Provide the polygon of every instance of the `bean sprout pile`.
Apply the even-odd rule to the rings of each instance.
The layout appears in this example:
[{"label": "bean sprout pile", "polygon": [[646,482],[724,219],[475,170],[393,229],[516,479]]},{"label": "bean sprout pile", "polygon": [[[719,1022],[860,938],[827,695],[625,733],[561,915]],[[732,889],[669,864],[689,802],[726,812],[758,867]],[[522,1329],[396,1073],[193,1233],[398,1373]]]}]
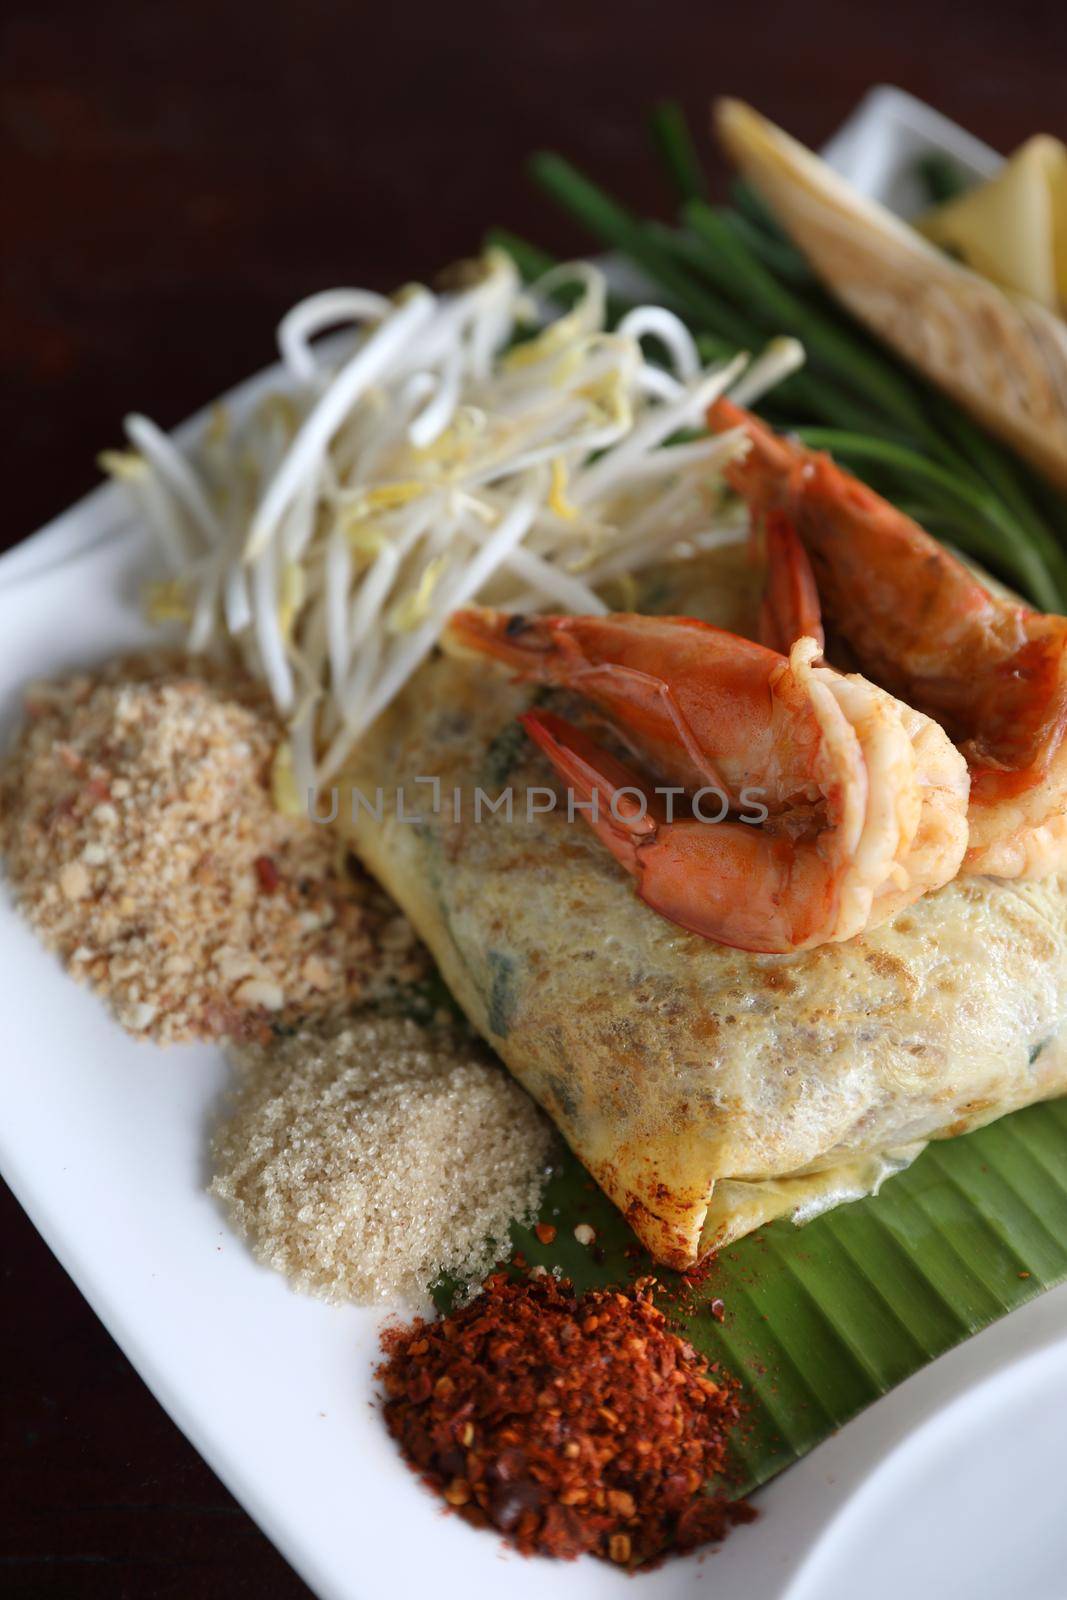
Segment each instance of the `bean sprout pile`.
[{"label": "bean sprout pile", "polygon": [[[416,284],[390,297],[354,288],[322,292],[295,306],[278,327],[286,384],[237,422],[219,408],[193,452],[184,453],[146,416],[125,419],[130,451],[106,455],[103,465],[128,485],[160,546],[170,577],[154,587],[149,612],[186,623],[190,650],[207,651],[229,635],[252,670],[264,676],[290,731],[287,754],[298,795],[329,779],[434,647],[452,611],[475,600],[518,610],[607,611],[603,592],[678,545],[738,536],[722,511],[722,467],[745,448],[739,432],[695,437],[710,403],[726,391],[748,404],[802,362],[796,340],[777,340],[751,365],[745,355],[706,368],[684,323],[663,308],[638,306],[608,332],[605,275],[591,263],[568,264],[525,291],[510,257],[495,250],[454,272],[452,287],[438,294]],[[568,309],[547,310],[561,292],[572,297]]]}]

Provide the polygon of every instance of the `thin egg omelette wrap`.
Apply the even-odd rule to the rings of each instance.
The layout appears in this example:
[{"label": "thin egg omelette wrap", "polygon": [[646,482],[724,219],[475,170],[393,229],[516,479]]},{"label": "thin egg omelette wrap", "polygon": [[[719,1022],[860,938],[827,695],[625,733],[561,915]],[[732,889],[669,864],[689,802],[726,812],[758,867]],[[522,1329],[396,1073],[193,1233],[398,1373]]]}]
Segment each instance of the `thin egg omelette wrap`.
[{"label": "thin egg omelette wrap", "polygon": [[[575,698],[518,684],[487,662],[440,655],[425,666],[357,749],[339,789],[337,826],[416,926],[469,1019],[537,1100],[658,1261],[679,1268],[783,1213],[801,1221],[834,1204],[866,1194],[916,1156],[930,1138],[951,1137],[1067,1088],[1067,883],[958,879],[861,937],[785,956],[749,954],[688,934],[639,902],[630,879],[579,817],[569,821],[564,791],[514,719],[535,699],[581,717]],[[641,609],[692,614],[741,632],[751,628],[755,577],[738,546],[659,569],[642,583]],[[475,813],[476,789],[494,802],[510,787],[511,809]]]}]

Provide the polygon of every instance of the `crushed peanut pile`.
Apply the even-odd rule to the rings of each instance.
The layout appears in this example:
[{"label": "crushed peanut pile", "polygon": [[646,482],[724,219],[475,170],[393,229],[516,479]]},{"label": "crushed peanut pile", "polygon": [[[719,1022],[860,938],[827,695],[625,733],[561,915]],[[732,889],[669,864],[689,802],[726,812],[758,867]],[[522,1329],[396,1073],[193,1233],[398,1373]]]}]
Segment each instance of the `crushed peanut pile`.
[{"label": "crushed peanut pile", "polygon": [[429,962],[407,922],[371,880],[348,869],[332,831],[301,816],[282,816],[273,803],[270,777],[280,731],[261,688],[207,664],[157,655],[114,663],[103,672],[30,687],[26,699],[27,719],[0,776],[0,846],[17,903],[37,932],[76,978],[89,982],[130,1032],[161,1042],[264,1033],[269,1021],[337,1011],[426,976]]},{"label": "crushed peanut pile", "polygon": [[285,1274],[295,1286],[329,1300],[367,1302],[398,1298],[425,1305],[428,1287],[442,1274],[477,1283],[506,1248],[510,1223],[532,1219],[544,1191],[553,1136],[550,1126],[533,1102],[478,1042],[443,1023],[427,1026],[397,1017],[365,1015],[276,1040],[272,1046],[248,1045],[234,1050],[240,1078],[228,1119],[215,1134],[213,1193],[222,1199],[238,1232],[248,1239],[257,1258]]}]

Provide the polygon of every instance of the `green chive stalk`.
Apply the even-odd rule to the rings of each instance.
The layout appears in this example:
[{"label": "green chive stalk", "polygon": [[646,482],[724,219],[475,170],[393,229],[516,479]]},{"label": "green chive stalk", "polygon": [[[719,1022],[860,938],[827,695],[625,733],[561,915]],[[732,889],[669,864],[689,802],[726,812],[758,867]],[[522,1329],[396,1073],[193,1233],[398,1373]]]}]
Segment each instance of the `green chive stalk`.
[{"label": "green chive stalk", "polygon": [[[666,102],[651,115],[651,135],[681,206],[680,227],[641,220],[561,156],[541,152],[530,162],[534,179],[599,241],[631,262],[658,295],[687,321],[705,355],[758,350],[777,334],[790,333],[802,340],[809,355],[806,367],[777,386],[757,408],[778,422],[785,421],[812,446],[830,450],[880,482],[900,507],[923,512],[926,525],[1006,576],[1047,610],[1067,610],[1067,505],[945,397],[900,365],[823,292],[807,262],[781,230],[761,200],[744,183],[733,186],[733,207],[712,207],[706,202],[704,176],[681,109]],[[545,257],[524,242],[498,235],[526,275]]]}]

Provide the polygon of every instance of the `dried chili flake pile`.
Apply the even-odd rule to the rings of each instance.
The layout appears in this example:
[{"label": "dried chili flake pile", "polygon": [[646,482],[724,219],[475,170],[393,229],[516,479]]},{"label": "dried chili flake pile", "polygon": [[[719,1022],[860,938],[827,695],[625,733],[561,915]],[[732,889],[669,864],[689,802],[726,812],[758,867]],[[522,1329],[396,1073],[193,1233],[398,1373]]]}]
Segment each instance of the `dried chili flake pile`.
[{"label": "dried chili flake pile", "polygon": [[736,1386],[672,1331],[651,1301],[650,1279],[631,1294],[592,1291],[578,1298],[569,1283],[549,1276],[516,1280],[496,1273],[474,1301],[438,1322],[388,1329],[383,1337],[384,1362],[379,1369],[386,1424],[411,1465],[471,1524],[499,1528],[522,1552],[573,1558],[587,1551],[631,1569],[723,1537],[733,1522],[750,1520],[751,1508],[708,1489],[709,1480],[724,1480],[730,1432],[740,1418]]}]

